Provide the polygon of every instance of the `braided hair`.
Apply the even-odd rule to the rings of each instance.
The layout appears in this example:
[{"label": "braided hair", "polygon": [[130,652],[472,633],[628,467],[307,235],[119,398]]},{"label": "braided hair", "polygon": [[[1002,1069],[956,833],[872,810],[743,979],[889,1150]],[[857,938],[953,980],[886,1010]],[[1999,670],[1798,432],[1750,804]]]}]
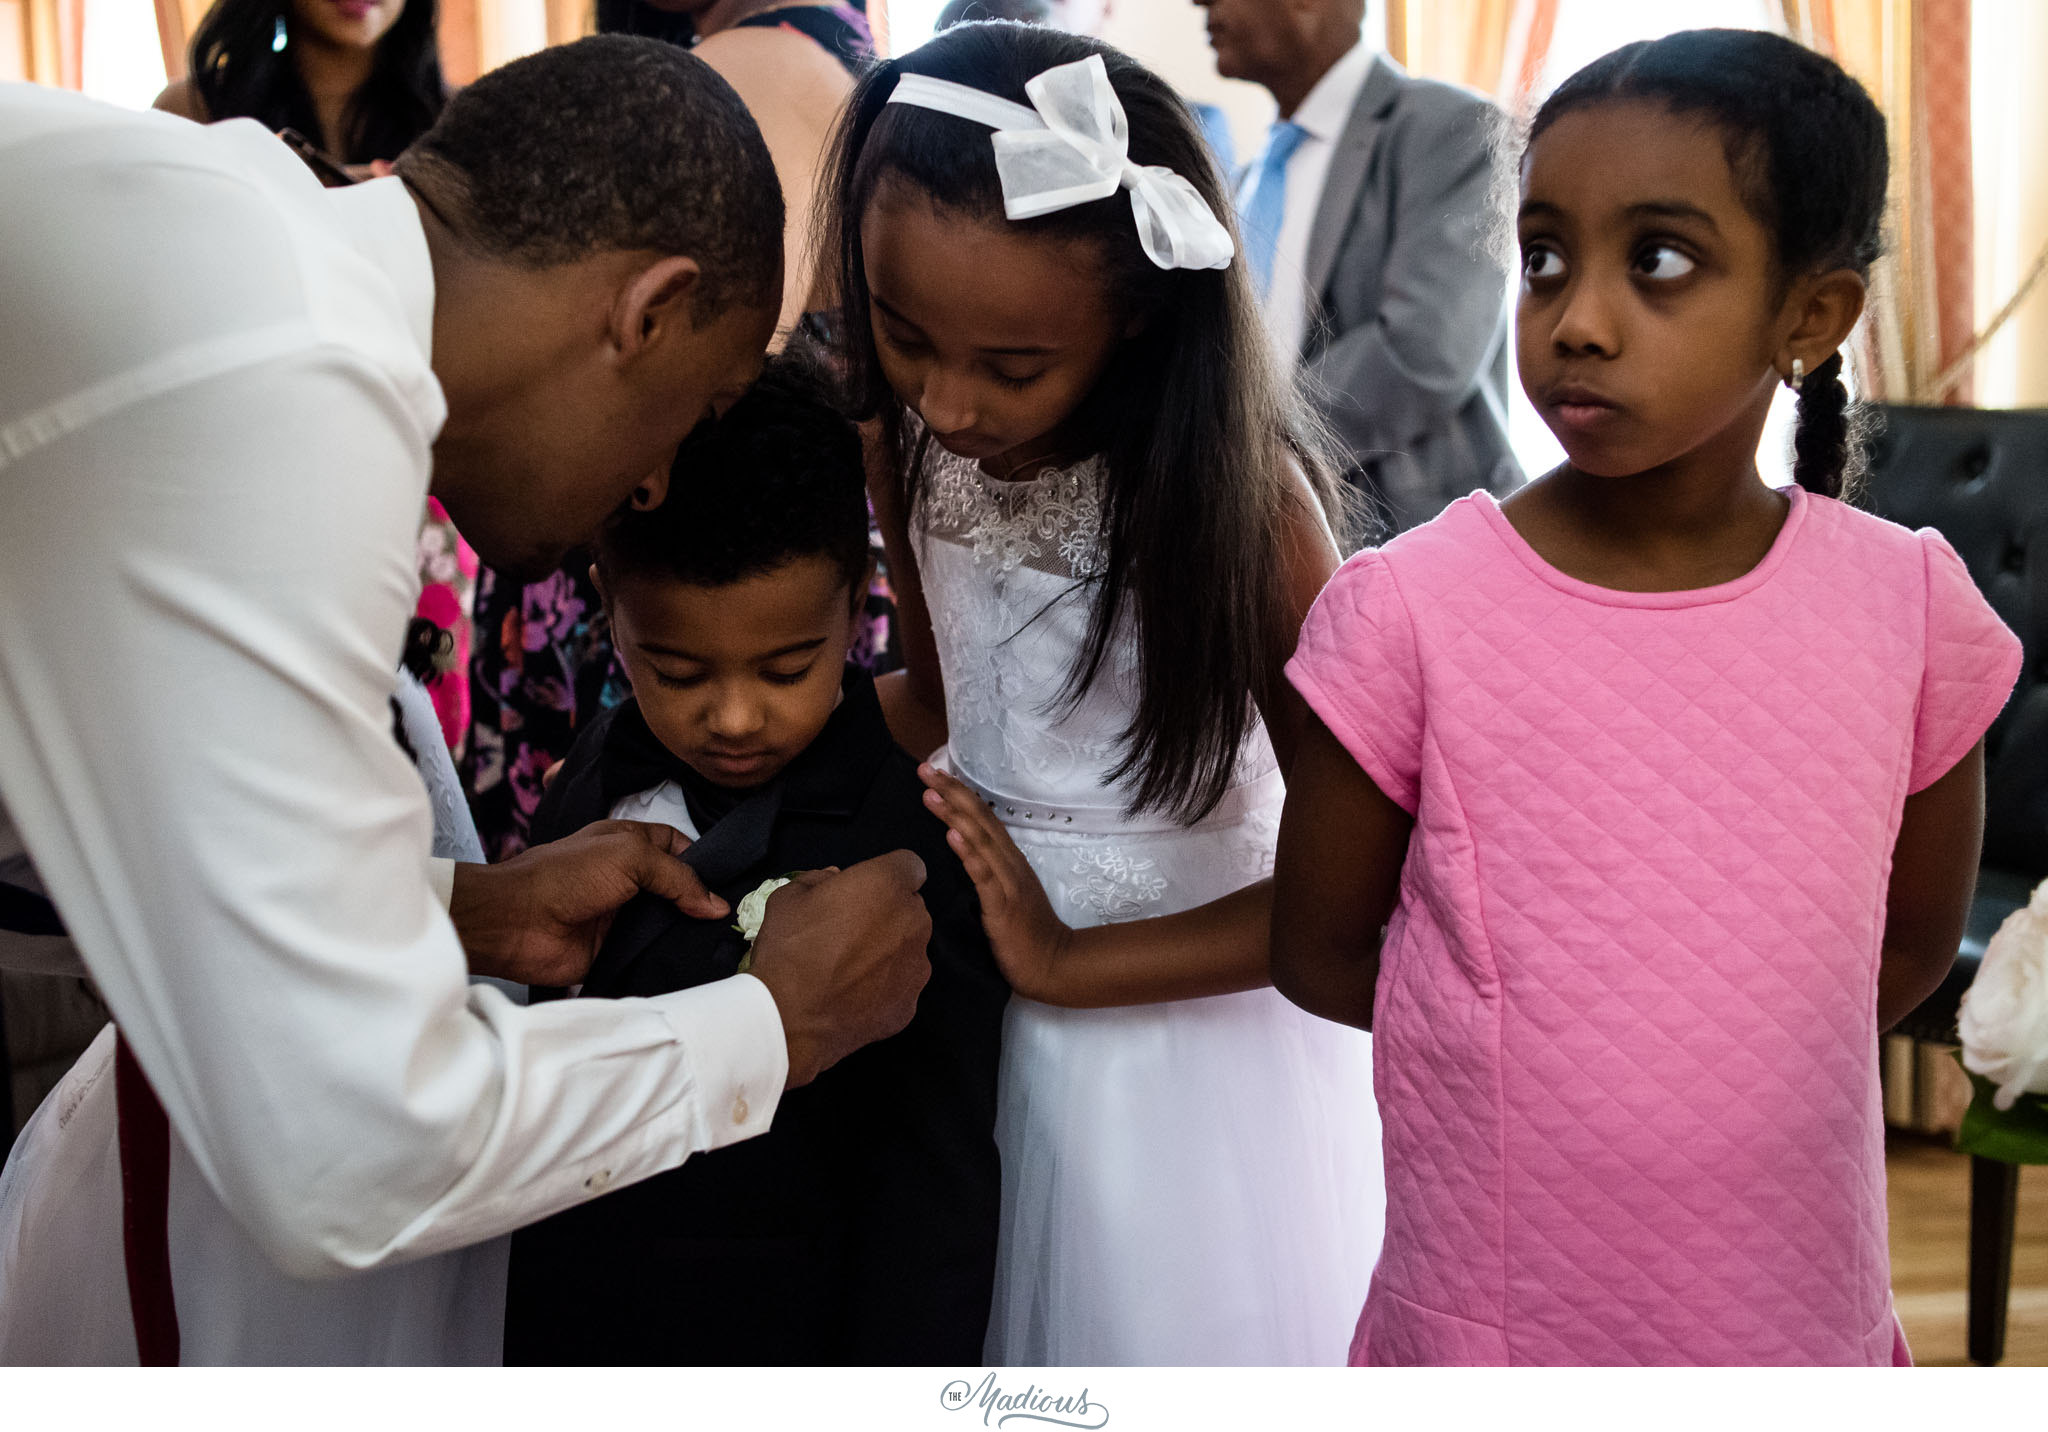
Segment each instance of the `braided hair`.
[{"label": "braided hair", "polygon": [[[1866,278],[1880,253],[1890,158],[1883,117],[1863,87],[1831,60],[1782,36],[1751,30],[1693,30],[1621,47],[1575,73],[1548,98],[1532,122],[1531,141],[1567,113],[1614,100],[1650,100],[1679,113],[1704,115],[1722,130],[1730,163],[1746,203],[1772,236],[1781,285],[1817,273],[1846,269]],[[1802,487],[1828,497],[1852,496],[1860,461],[1860,411],[1849,401],[1839,350],[1805,376],[1799,386],[1794,443],[1794,478]]]}]

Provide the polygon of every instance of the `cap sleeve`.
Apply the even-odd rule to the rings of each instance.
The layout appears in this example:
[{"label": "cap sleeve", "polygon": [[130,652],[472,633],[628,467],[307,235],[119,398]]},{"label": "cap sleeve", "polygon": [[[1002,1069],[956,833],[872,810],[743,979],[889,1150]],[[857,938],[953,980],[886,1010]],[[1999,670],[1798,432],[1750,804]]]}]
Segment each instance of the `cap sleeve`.
[{"label": "cap sleeve", "polygon": [[1932,528],[1919,531],[1926,570],[1927,632],[1922,683],[1916,715],[1910,792],[1922,791],[1946,774],[1981,738],[2010,696],[2021,662],[2021,643],[1990,608],[1952,546]]},{"label": "cap sleeve", "polygon": [[1311,708],[1385,794],[1412,815],[1417,810],[1424,724],[1423,686],[1412,621],[1394,576],[1380,551],[1366,551],[1347,561],[1324,588],[1307,616],[1296,653],[1286,668],[1288,677]]}]

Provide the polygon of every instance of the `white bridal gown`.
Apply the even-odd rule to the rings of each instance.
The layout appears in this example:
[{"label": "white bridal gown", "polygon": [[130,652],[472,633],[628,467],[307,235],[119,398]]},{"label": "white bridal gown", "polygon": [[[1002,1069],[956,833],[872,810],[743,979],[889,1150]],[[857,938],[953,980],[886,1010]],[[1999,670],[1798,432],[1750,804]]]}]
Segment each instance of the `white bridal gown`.
[{"label": "white bridal gown", "polygon": [[[1067,1010],[1016,998],[1005,1026],[998,1133],[1003,1163],[1003,1224],[987,1358],[1002,1365],[1342,1365],[1378,1252],[1385,1204],[1368,1035],[1306,1015],[1272,990],[1114,1009]],[[1128,633],[1080,708],[1062,717],[1055,706],[1087,631],[1090,585],[1102,563],[1100,462],[1006,483],[933,446],[914,540],[939,647],[951,741],[941,760],[991,801],[1065,921],[1078,927],[1167,915],[1201,905],[1270,874],[1284,786],[1262,728],[1244,753],[1236,784],[1216,811],[1190,828],[1151,813],[1129,818],[1106,780],[1135,700],[1136,654]]]}]

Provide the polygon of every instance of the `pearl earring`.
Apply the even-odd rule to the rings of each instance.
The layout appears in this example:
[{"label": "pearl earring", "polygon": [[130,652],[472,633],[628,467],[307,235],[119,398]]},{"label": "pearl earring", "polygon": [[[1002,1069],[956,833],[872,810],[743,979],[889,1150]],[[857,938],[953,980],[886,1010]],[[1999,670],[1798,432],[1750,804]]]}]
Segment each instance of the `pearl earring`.
[{"label": "pearl earring", "polygon": [[1805,366],[1802,359],[1794,358],[1792,362],[1792,370],[1790,375],[1785,381],[1785,386],[1796,392],[1802,387],[1805,375]]}]

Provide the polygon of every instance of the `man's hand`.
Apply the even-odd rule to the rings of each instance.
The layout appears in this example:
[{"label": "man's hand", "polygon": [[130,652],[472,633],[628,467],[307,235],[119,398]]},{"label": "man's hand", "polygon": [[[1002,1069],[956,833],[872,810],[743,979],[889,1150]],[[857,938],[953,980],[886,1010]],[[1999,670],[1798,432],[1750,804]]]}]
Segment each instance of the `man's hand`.
[{"label": "man's hand", "polygon": [[932,921],[918,892],[926,876],[921,859],[900,850],[840,871],[801,874],[771,896],[753,952],[752,974],[769,987],[782,1018],[789,1054],[788,1088],[798,1087],[858,1048],[901,1031],[910,1021],[930,970],[927,953]]},{"label": "man's hand", "polygon": [[664,825],[618,820],[595,823],[564,839],[533,848],[497,865],[456,864],[449,912],[469,958],[470,972],[530,985],[557,986],[579,983],[587,972],[617,909],[642,890],[674,902],[683,913],[695,918],[720,918],[729,912],[726,902],[707,891],[693,870],[676,858],[691,843],[679,831]]}]

